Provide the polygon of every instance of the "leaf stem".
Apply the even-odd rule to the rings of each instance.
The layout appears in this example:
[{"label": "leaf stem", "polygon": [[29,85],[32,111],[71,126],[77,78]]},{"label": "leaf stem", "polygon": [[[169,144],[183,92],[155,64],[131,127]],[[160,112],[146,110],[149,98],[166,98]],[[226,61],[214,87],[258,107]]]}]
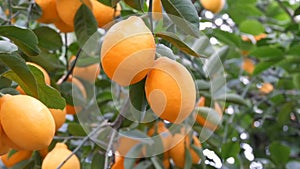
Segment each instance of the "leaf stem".
[{"label": "leaf stem", "polygon": [[8,11],[9,11],[8,15],[9,21],[9,25],[12,25],[12,6],[11,1],[13,0],[8,0]]},{"label": "leaf stem", "polygon": [[28,12],[27,19],[26,27],[29,27],[29,24],[31,17],[32,8],[34,1],[30,0],[29,3],[30,3],[28,8]]},{"label": "leaf stem", "polygon": [[82,141],[72,152],[57,168],[55,169],[61,169],[61,168],[75,153],[84,145],[86,141],[88,141],[90,137],[92,137],[96,132],[97,134],[97,131],[103,127],[109,126],[110,124],[106,121],[102,123],[99,126],[91,132],[85,137],[84,138]]},{"label": "leaf stem", "polygon": [[104,169],[109,169],[110,167],[109,157],[108,155],[111,150],[113,153],[113,148],[112,146],[114,141],[115,135],[116,137],[117,132],[114,128],[112,131],[112,132],[108,145],[105,157]]},{"label": "leaf stem", "polygon": [[64,57],[66,61],[66,68],[68,71],[69,66],[68,57],[68,43],[67,45],[68,42],[67,37],[68,39],[67,33],[64,33],[64,39],[65,43],[64,41],[65,45],[64,43],[65,49],[65,53]]}]

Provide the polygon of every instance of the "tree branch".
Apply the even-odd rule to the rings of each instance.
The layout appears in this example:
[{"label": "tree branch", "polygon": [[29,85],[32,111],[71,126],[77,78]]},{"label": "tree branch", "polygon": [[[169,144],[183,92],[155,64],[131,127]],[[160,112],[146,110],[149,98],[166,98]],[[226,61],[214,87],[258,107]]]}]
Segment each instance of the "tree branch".
[{"label": "tree branch", "polygon": [[297,23],[296,22],[293,16],[289,11],[287,7],[279,0],[276,0],[276,1],[281,8],[287,13],[293,23]]},{"label": "tree branch", "polygon": [[109,123],[106,121],[101,124],[95,129],[85,137],[84,138],[82,141],[72,152],[57,168],[55,169],[61,169],[61,168],[75,153],[84,145],[86,141],[88,141],[90,137],[92,137],[96,132],[97,134],[97,131],[103,127],[110,126],[110,123]]}]

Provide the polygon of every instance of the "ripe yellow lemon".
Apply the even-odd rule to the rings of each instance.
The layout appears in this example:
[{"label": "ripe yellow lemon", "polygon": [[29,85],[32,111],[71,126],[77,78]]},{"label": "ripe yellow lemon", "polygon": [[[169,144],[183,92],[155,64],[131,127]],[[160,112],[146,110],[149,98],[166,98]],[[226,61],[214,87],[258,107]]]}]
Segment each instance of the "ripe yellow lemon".
[{"label": "ripe yellow lemon", "polygon": [[58,17],[58,18],[54,23],[54,24],[56,27],[57,28],[63,33],[74,32],[74,26],[72,25],[68,25],[65,23]]},{"label": "ripe yellow lemon", "polygon": [[1,123],[4,131],[10,140],[23,150],[37,150],[42,149],[49,146],[54,136],[55,132],[55,123],[53,118],[49,110],[45,105],[35,98],[25,95],[16,95],[12,96],[9,96],[4,102],[1,107],[0,113]]},{"label": "ripe yellow lemon", "polygon": [[[82,78],[83,79],[90,82],[94,82],[100,72],[100,64],[96,63],[94,64],[93,64],[86,66],[83,67],[75,66],[73,70],[73,76]],[[75,58],[75,56],[72,56],[70,60],[70,65],[72,62]]]},{"label": "ripe yellow lemon", "polygon": [[[52,151],[49,152],[44,159],[42,163],[42,169],[56,169],[68,156],[72,154],[72,153],[64,143],[57,143]],[[76,155],[74,155],[60,168],[63,169],[80,169],[80,164],[79,160]]]},{"label": "ripe yellow lemon", "polygon": [[194,108],[195,104],[196,96],[196,91],[194,82],[192,77],[188,70],[182,65],[179,63],[166,57],[162,57],[156,60],[153,67],[148,74],[145,85],[146,98],[151,108],[156,115],[165,120],[169,121],[173,123],[180,123],[184,121],[192,112]]},{"label": "ripe yellow lemon", "polygon": [[49,110],[51,113],[54,119],[56,128],[56,131],[65,123],[66,119],[66,109],[63,110],[59,109],[49,109]]},{"label": "ripe yellow lemon", "polygon": [[[185,162],[185,151],[188,150],[189,150],[190,153],[192,158],[192,163],[195,164],[199,163],[200,159],[200,158],[195,151],[191,148],[191,144],[189,136],[187,134],[186,136],[181,133],[178,133],[173,136],[173,139],[176,144],[177,143],[174,147],[170,149],[170,156],[174,162],[176,166],[180,168],[184,168]],[[201,144],[197,137],[193,136],[193,144],[197,147],[201,147]],[[177,141],[180,140],[180,142]]]},{"label": "ripe yellow lemon", "polygon": [[200,2],[204,8],[214,13],[218,13],[222,10],[224,6],[226,1],[224,0],[200,0]]},{"label": "ripe yellow lemon", "polygon": [[8,154],[6,154],[2,156],[1,155],[1,159],[4,165],[9,168],[12,167],[18,163],[22,161],[26,160],[30,158],[32,154],[32,151],[28,151],[22,150],[23,151],[18,151],[9,157]]},{"label": "ripe yellow lemon", "polygon": [[264,94],[268,94],[273,91],[274,88],[272,84],[270,83],[265,82],[264,84],[263,82],[263,84],[259,90],[260,92]]},{"label": "ripe yellow lemon", "polygon": [[98,27],[102,27],[114,20],[114,18],[120,15],[121,7],[118,3],[116,9],[116,12],[114,8],[107,6],[103,4],[96,0],[91,0],[93,8],[93,13],[97,21],[98,25]]},{"label": "ripe yellow lemon", "polygon": [[[87,94],[84,86],[80,81],[81,80],[79,80],[75,77],[70,76],[68,79],[68,81],[74,84],[80,91],[83,97],[83,98],[87,98]],[[73,114],[73,115],[82,110],[82,106],[78,105],[73,106],[69,104],[67,104],[66,107],[66,113],[69,114]]]},{"label": "ripe yellow lemon", "polygon": [[3,138],[3,137],[5,134],[2,128],[1,121],[0,124],[0,155],[1,155],[5,154],[9,152],[10,148],[7,144],[4,143]]},{"label": "ripe yellow lemon", "polygon": [[89,7],[91,10],[92,8],[92,4],[90,0],[56,0],[56,6],[58,14],[62,21],[68,25],[73,27],[74,23],[74,18],[77,11],[83,3]]},{"label": "ripe yellow lemon", "polygon": [[[47,85],[50,85],[51,82],[50,77],[46,70],[42,67],[41,66],[36,64],[37,63],[27,62],[26,63],[27,65],[31,65],[34,66],[40,70],[43,74],[45,82]],[[16,90],[20,92],[20,94],[25,94],[24,90],[19,86],[17,86]]]},{"label": "ripe yellow lemon", "polygon": [[42,11],[42,15],[41,16],[38,20],[39,22],[46,23],[52,23],[56,21],[58,17],[58,14],[56,8],[56,0],[35,0],[35,1],[40,7]]},{"label": "ripe yellow lemon", "polygon": [[163,17],[162,12],[162,7],[161,0],[153,0],[152,5],[152,13],[153,11],[152,16],[152,18],[155,20],[159,20]]},{"label": "ripe yellow lemon", "polygon": [[243,61],[242,65],[242,69],[248,73],[251,74],[254,72],[255,66],[254,62],[250,59],[249,58],[245,58]]},{"label": "ripe yellow lemon", "polygon": [[144,78],[147,74],[154,62],[156,48],[154,38],[151,32],[140,17],[132,16],[127,19],[117,23],[111,27],[104,38],[101,51],[101,61],[104,72],[106,73],[108,77],[117,83],[122,86],[127,86],[138,82]]}]

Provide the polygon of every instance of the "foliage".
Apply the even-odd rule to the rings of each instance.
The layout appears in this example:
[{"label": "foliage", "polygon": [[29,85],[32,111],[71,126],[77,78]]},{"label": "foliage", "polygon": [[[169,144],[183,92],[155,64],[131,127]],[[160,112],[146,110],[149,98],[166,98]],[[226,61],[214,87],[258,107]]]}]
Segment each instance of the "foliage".
[{"label": "foliage", "polygon": [[[221,124],[215,131],[208,131],[197,123],[192,126],[202,142],[202,149],[196,150],[202,158],[201,164],[192,164],[191,160],[185,160],[191,163],[184,165],[190,168],[213,168],[222,166],[224,168],[279,168],[300,168],[300,148],[299,144],[300,128],[300,71],[300,9],[299,0],[227,0],[225,7],[220,13],[214,14],[204,9],[199,1],[193,0],[161,0],[166,18],[166,13],[174,15],[169,17],[169,24],[165,24],[147,18],[148,6],[147,2],[143,0],[100,0],[98,1],[113,7],[119,2],[122,7],[121,15],[115,21],[124,19],[131,15],[143,16],[145,21],[155,36],[157,47],[156,56],[166,56],[181,63],[192,73],[198,92],[198,98],[203,95],[206,99],[205,107],[215,107],[210,104],[218,102],[225,110]],[[0,1],[0,93],[18,94],[16,88],[18,84],[22,86],[28,94],[39,99],[50,108],[62,109],[66,103],[74,102],[69,82],[59,83],[70,70],[69,59],[74,55],[81,56],[77,63],[81,66],[89,65],[98,61],[99,53],[99,43],[94,43],[90,46],[83,46],[90,41],[95,42],[90,37],[101,39],[105,34],[106,29],[101,28],[96,29],[97,23],[90,10],[83,4],[77,12],[74,21],[75,32],[66,34],[62,33],[52,24],[44,24],[36,21],[43,11],[33,1],[11,0]],[[131,131],[130,135],[138,137],[146,136],[146,131],[156,122],[138,123],[126,113],[127,120],[117,115],[123,110],[115,108],[122,105],[115,91],[123,91],[101,71],[94,84],[80,79],[86,87],[89,99],[95,97],[94,104],[85,104],[79,115],[69,115],[65,125],[57,133],[49,149],[52,149],[56,142],[60,142],[65,140],[71,150],[80,147],[76,152],[84,169],[93,169],[106,165],[108,157],[105,150],[99,145],[107,145],[115,134],[111,133],[105,133],[93,137],[91,130],[100,123],[112,123],[118,130],[126,132]],[[149,108],[142,90],[144,81],[126,89],[133,104],[142,112],[139,118],[148,117],[144,110]],[[139,160],[125,159],[125,164],[136,169],[143,168],[162,168],[162,156],[158,155],[154,157],[144,158]],[[41,72],[25,64],[25,61],[35,62],[47,70],[51,78],[51,87],[46,85],[42,82]],[[33,154],[30,160],[18,164],[15,168],[41,168],[41,156]],[[92,122],[90,126],[78,124],[84,113],[92,113],[96,111],[95,105],[99,106],[102,116],[91,116]],[[255,64],[254,73],[249,73],[242,69],[242,65],[245,58],[251,59]],[[275,88],[271,91],[266,93],[259,90],[264,83],[270,83]],[[142,148],[137,146],[129,153],[136,154]],[[207,150],[212,150],[219,158],[212,158]],[[226,82],[219,78],[220,74],[226,76]],[[218,72],[222,65],[226,73]],[[105,143],[96,144],[94,140],[101,140]],[[91,140],[87,136],[86,131],[90,131]],[[175,18],[185,18],[184,22]],[[259,38],[263,33],[267,37]],[[205,137],[205,133],[209,133],[210,137]],[[191,155],[185,153],[186,159]],[[221,158],[221,163],[216,159]]]}]

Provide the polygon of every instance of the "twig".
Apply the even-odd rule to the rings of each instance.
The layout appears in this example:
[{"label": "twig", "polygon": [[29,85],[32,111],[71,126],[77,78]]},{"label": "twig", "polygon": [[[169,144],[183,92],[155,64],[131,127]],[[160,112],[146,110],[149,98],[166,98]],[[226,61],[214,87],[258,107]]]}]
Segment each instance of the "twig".
[{"label": "twig", "polygon": [[97,131],[103,127],[109,126],[110,124],[106,122],[104,122],[95,129],[85,137],[82,141],[72,152],[57,168],[55,169],[59,169],[75,154],[85,143],[85,142],[89,140],[89,138],[93,136]]},{"label": "twig", "polygon": [[65,46],[64,44],[65,48],[65,55],[64,55],[66,62],[66,67],[67,71],[69,68],[68,55],[67,56],[68,50],[68,43],[67,45],[68,42],[67,37],[68,39],[67,34],[68,33],[64,33]]},{"label": "twig", "polygon": [[129,97],[126,101],[125,105],[122,108],[119,114],[115,120],[112,124],[113,132],[110,137],[110,142],[109,140],[108,146],[106,151],[106,155],[105,160],[104,169],[108,169],[110,168],[110,164],[108,154],[112,149],[113,144],[115,136],[116,136],[117,132],[121,126],[121,125],[125,118],[124,116],[125,112],[129,109],[130,104],[130,100]]},{"label": "twig", "polygon": [[77,139],[82,139],[85,137],[81,136],[54,136],[54,138],[52,139],[57,140],[64,140]]},{"label": "twig", "polygon": [[56,84],[58,85],[61,84],[61,83],[66,81],[73,72],[74,69],[78,59],[82,50],[81,47],[76,55],[76,57],[72,65],[71,64],[71,69],[68,70],[67,74],[63,76],[58,80]]},{"label": "twig", "polygon": [[105,157],[104,169],[109,169],[110,167],[109,158],[108,153],[113,149],[113,145],[114,139],[117,133],[118,132],[114,129],[113,128],[112,132],[108,145]]},{"label": "twig", "polygon": [[276,0],[276,1],[281,8],[287,13],[293,23],[297,23],[296,22],[293,16],[286,7],[280,0]]},{"label": "twig", "polygon": [[27,22],[26,27],[29,27],[29,23],[31,18],[32,7],[34,2],[31,0],[28,2],[30,3],[29,6],[28,11]]},{"label": "twig", "polygon": [[9,25],[12,25],[12,7],[11,0],[8,0],[8,11],[9,11],[8,15],[9,21]]}]

